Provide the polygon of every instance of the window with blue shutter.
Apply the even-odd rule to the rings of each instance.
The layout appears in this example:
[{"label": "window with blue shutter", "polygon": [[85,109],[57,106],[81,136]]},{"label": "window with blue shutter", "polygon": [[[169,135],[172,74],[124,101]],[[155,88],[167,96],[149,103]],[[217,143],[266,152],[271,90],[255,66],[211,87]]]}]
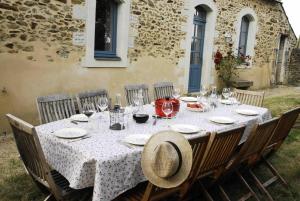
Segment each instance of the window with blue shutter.
[{"label": "window with blue shutter", "polygon": [[95,38],[94,55],[95,59],[112,58],[117,58],[116,52],[116,48],[117,44],[116,45],[117,31],[117,8],[118,6],[115,0],[96,0],[96,8],[95,31]]},{"label": "window with blue shutter", "polygon": [[245,15],[242,19],[240,32],[239,47],[239,51],[238,49],[239,55],[243,55],[246,56],[247,54],[247,48],[248,36],[250,21],[248,17],[246,16]]}]

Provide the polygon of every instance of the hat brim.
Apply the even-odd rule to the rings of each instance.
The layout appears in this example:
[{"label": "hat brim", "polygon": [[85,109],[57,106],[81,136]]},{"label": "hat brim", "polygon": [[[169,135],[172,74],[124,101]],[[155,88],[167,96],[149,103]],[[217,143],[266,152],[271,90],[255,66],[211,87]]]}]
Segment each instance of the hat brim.
[{"label": "hat brim", "polygon": [[[172,131],[163,131],[154,135],[149,139],[144,148],[142,155],[141,165],[145,176],[151,183],[159,187],[164,188],[171,188],[176,187],[183,183],[188,177],[190,173],[192,166],[192,149],[188,141],[182,134]],[[168,178],[162,178],[156,175],[153,171],[151,167],[151,159],[153,155],[155,149],[161,142],[165,142],[169,141],[176,144],[181,153],[182,157],[182,161],[181,166],[177,173],[173,176]]]}]

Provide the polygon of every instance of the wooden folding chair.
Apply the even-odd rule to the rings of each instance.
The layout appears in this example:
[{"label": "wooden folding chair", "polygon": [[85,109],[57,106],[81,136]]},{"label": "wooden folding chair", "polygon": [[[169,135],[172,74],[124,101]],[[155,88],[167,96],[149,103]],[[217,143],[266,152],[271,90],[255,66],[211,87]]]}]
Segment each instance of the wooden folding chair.
[{"label": "wooden folding chair", "polygon": [[265,187],[266,188],[275,182],[279,180],[279,182],[284,185],[283,186],[287,188],[288,186],[287,182],[284,179],[279,173],[273,165],[268,161],[267,160],[264,155],[271,152],[272,153],[278,150],[288,135],[293,126],[297,119],[300,113],[300,107],[298,107],[282,114],[276,127],[273,135],[270,139],[267,144],[264,148],[262,152],[262,160],[266,166],[264,167],[268,168],[273,175],[273,177],[272,177],[263,183],[262,183],[257,179],[261,186]]},{"label": "wooden folding chair", "polygon": [[[270,200],[271,196],[263,186],[258,182],[257,178],[253,172],[252,168],[261,158],[261,154],[264,148],[273,134],[273,132],[279,120],[277,117],[273,119],[265,122],[254,127],[248,139],[241,148],[239,152],[229,164],[226,168],[227,173],[231,171],[235,172],[241,182],[249,191],[248,193],[242,196],[239,200],[246,200],[253,196],[256,200],[260,200],[256,194],[247,182],[239,168],[241,164],[247,165],[242,168],[251,174],[254,179],[258,187],[262,192],[266,194]],[[225,192],[225,191],[219,183],[219,188],[225,200],[230,200],[228,195]]]},{"label": "wooden folding chair", "polygon": [[173,94],[173,83],[171,82],[159,82],[154,84],[154,96],[155,100],[167,97],[170,97],[171,98]]},{"label": "wooden folding chair", "polygon": [[203,179],[209,176],[215,181],[221,176],[226,166],[236,151],[241,138],[245,129],[245,125],[241,127],[235,128],[230,130],[218,133],[213,133],[211,138],[207,149],[203,159],[197,169],[197,172],[193,175],[193,179],[192,183],[198,182],[200,189],[208,200],[213,200],[213,199],[206,189],[202,183],[202,179]]},{"label": "wooden folding chair", "polygon": [[208,133],[207,135],[190,140],[190,143],[192,147],[193,153],[193,165],[189,176],[187,180],[182,184],[180,186],[168,189],[160,188],[156,186],[149,182],[145,182],[130,190],[126,192],[113,201],[152,201],[156,200],[158,201],[168,197],[172,196],[176,197],[175,200],[181,200],[187,193],[192,184],[191,180],[194,176],[198,169],[199,165],[203,158],[208,145],[209,140],[211,139],[211,135]]},{"label": "wooden folding chair", "polygon": [[85,103],[92,104],[97,111],[100,112],[99,108],[97,106],[98,102],[101,97],[106,97],[108,100],[108,108],[110,108],[110,102],[111,102],[108,96],[107,90],[103,89],[101,89],[99,90],[79,93],[76,97],[78,105],[79,112],[82,113],[83,113],[83,106]]},{"label": "wooden folding chair", "polygon": [[133,98],[134,100],[134,94],[139,92],[139,90],[142,90],[143,94],[143,104],[150,104],[149,91],[149,89],[147,85],[143,84],[140,84],[136,85],[126,85],[125,88],[125,93],[128,106],[134,104]]},{"label": "wooden folding chair", "polygon": [[58,95],[54,95],[39,97],[37,99],[37,105],[40,121],[41,124],[68,118],[73,115],[76,114],[74,102],[71,96],[64,94],[56,94]]},{"label": "wooden folding chair", "polygon": [[47,163],[44,155],[36,132],[35,127],[24,121],[10,114],[6,114],[8,120],[12,128],[17,147],[21,158],[29,174],[37,184],[38,187],[42,190],[46,189],[49,194],[45,200],[50,200],[65,201],[72,200],[76,201],[85,200],[91,200],[92,194],[92,189],[74,190],[69,187],[69,182],[60,174],[56,171],[51,169]]},{"label": "wooden folding chair", "polygon": [[236,99],[241,103],[244,104],[256,106],[261,107],[263,106],[264,96],[265,92],[259,92],[255,91],[243,90],[235,89],[234,91]]}]

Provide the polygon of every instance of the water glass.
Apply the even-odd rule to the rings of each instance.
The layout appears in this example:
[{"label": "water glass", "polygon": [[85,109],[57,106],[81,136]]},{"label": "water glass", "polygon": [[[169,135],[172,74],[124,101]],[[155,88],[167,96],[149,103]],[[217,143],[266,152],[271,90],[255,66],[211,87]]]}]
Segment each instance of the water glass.
[{"label": "water glass", "polygon": [[230,95],[230,89],[228,88],[223,88],[222,93],[223,97],[226,99],[228,99]]},{"label": "water glass", "polygon": [[175,99],[179,99],[180,95],[180,89],[178,88],[174,88],[173,92],[173,96]]}]

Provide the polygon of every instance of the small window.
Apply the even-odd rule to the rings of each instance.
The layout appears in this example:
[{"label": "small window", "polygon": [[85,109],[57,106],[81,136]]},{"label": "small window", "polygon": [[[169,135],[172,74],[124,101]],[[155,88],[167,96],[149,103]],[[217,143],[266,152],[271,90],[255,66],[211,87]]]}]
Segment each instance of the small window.
[{"label": "small window", "polygon": [[248,17],[249,16],[244,16],[242,19],[240,33],[239,45],[239,49],[238,51],[239,55],[243,55],[246,56],[247,52],[247,48],[248,36],[250,21]]},{"label": "small window", "polygon": [[118,6],[115,0],[96,0],[96,7],[95,30],[95,40],[94,57],[99,59],[104,58],[110,58],[117,57],[116,53],[116,49],[117,43],[116,45],[117,31],[117,6]]}]

